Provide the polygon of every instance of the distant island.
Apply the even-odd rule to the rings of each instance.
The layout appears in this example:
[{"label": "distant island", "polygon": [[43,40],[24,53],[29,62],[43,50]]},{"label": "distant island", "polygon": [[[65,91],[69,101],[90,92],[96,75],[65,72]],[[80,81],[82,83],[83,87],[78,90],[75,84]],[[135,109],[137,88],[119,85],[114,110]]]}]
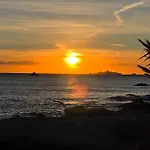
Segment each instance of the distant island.
[{"label": "distant island", "polygon": [[110,76],[121,76],[122,74],[118,72],[107,71],[105,72],[101,72],[95,73],[95,75],[99,75]]},{"label": "distant island", "polygon": [[34,72],[29,75],[31,76],[36,76],[38,75]]},{"label": "distant island", "polygon": [[123,74],[119,72],[107,71],[103,72],[98,72],[93,74],[93,75],[97,75],[108,76],[147,76],[147,74],[135,74],[137,73],[129,74]]}]

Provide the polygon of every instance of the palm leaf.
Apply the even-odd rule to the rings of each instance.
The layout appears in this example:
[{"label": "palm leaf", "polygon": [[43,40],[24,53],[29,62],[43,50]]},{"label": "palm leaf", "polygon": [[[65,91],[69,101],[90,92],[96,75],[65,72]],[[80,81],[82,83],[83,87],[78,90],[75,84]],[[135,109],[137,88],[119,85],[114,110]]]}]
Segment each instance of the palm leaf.
[{"label": "palm leaf", "polygon": [[142,41],[143,40],[138,39],[140,43],[143,43],[141,44],[147,48],[149,48],[147,44]]},{"label": "palm leaf", "polygon": [[[144,54],[138,59],[143,59],[144,57],[144,61],[143,62],[150,60],[150,41],[149,40],[145,40],[145,42],[141,41],[143,40],[138,39],[140,43],[143,43],[141,44],[145,47],[144,50]],[[149,68],[150,64],[149,64],[147,65],[146,66],[146,67],[139,65],[137,66],[145,72],[145,73],[149,74],[150,77],[150,66]]]},{"label": "palm leaf", "polygon": [[150,45],[149,39],[148,41],[146,38],[145,42],[146,40],[147,45]]},{"label": "palm leaf", "polygon": [[141,59],[147,56],[148,55],[150,54],[145,53],[147,54],[145,54],[138,59]]},{"label": "palm leaf", "polygon": [[145,72],[149,74],[150,74],[150,70],[147,68],[140,65],[136,65]]},{"label": "palm leaf", "polygon": [[142,40],[138,39],[140,43],[144,46],[149,49],[150,47],[150,45],[143,42]]},{"label": "palm leaf", "polygon": [[150,59],[150,56],[149,56],[143,61],[148,61],[146,60]]},{"label": "palm leaf", "polygon": [[148,53],[150,53],[150,49],[146,48],[143,50]]}]

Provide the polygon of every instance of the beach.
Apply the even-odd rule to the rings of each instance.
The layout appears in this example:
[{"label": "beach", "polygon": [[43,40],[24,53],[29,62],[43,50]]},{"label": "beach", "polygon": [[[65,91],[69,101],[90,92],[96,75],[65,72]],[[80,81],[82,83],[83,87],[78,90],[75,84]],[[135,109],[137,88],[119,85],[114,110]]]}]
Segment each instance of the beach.
[{"label": "beach", "polygon": [[43,116],[27,117],[17,117],[6,119],[0,121],[0,142],[3,147],[8,147],[12,145],[14,149],[29,149],[36,148],[40,146],[44,148],[45,147],[54,148],[77,149],[89,149],[112,150],[138,150],[142,148],[142,150],[146,150],[150,149],[150,143],[149,145],[150,135],[150,113],[149,108],[143,109],[141,108],[147,106],[150,107],[149,104],[144,104],[134,103],[134,109],[129,108],[118,112],[114,112],[102,109],[93,110],[89,110],[88,112],[69,114],[59,118],[48,118]]}]

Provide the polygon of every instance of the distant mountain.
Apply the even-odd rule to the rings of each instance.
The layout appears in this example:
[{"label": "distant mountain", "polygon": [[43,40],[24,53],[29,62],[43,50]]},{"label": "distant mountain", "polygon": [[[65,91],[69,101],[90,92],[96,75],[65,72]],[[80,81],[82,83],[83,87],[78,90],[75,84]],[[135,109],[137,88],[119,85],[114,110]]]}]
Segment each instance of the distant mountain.
[{"label": "distant mountain", "polygon": [[98,75],[111,76],[119,76],[117,75],[121,76],[122,74],[118,72],[107,71],[105,72],[99,72],[94,74]]},{"label": "distant mountain", "polygon": [[118,72],[108,71],[104,71],[106,72],[100,72],[93,74],[96,75],[109,76],[134,76],[132,77],[137,76],[149,76],[146,74],[135,74],[137,73],[129,74],[122,74]]}]

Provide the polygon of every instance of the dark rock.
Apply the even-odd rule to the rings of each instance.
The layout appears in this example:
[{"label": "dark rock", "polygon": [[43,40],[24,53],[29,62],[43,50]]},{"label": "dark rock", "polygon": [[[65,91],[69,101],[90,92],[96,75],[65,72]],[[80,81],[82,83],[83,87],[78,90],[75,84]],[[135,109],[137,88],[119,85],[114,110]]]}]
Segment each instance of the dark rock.
[{"label": "dark rock", "polygon": [[150,86],[148,84],[144,83],[139,83],[134,86]]},{"label": "dark rock", "polygon": [[29,75],[31,76],[36,76],[38,75],[34,72]]},{"label": "dark rock", "polygon": [[130,103],[122,104],[118,107],[121,108],[121,112],[124,111],[122,112],[126,111],[129,111],[136,112],[134,111],[139,112],[150,112],[150,104],[145,102],[141,100],[142,101],[134,101]]}]

